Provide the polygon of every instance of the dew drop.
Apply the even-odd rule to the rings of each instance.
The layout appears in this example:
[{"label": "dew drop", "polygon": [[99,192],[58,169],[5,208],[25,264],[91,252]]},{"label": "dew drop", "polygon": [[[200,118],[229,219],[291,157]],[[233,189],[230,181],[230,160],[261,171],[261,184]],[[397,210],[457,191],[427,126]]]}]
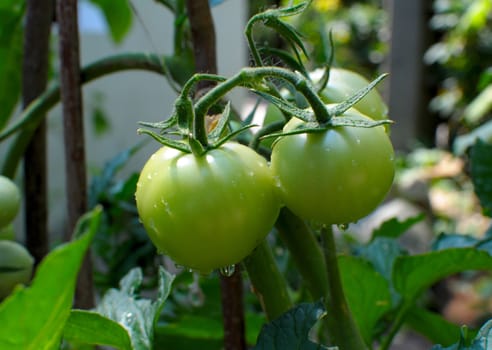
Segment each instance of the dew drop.
[{"label": "dew drop", "polygon": [[130,324],[133,323],[134,319],[134,317],[133,313],[129,312],[124,315],[125,319],[126,320],[124,320],[126,324]]},{"label": "dew drop", "polygon": [[358,137],[356,140],[357,145],[358,144],[362,143],[361,142],[361,141]]},{"label": "dew drop", "polygon": [[230,266],[226,266],[219,269],[220,274],[226,277],[230,277],[234,274],[235,270],[235,265],[228,265]]},{"label": "dew drop", "polygon": [[348,229],[349,225],[350,224],[345,223],[343,224],[341,224],[337,225],[340,230],[342,231],[346,231]]},{"label": "dew drop", "polygon": [[148,174],[147,177],[148,180],[151,180],[152,178],[152,174]]}]

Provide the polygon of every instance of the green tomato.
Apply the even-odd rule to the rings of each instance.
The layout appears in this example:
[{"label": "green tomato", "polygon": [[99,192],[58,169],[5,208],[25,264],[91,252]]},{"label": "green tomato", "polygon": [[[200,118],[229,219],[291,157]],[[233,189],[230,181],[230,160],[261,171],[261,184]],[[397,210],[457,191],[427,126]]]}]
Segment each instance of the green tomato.
[{"label": "green tomato", "polygon": [[15,183],[14,183],[8,178],[4,176],[0,175],[0,228],[4,227],[13,221],[19,211],[21,198],[19,190]]},{"label": "green tomato", "polygon": [[145,165],[140,175],[136,192],[136,200],[139,216],[150,238],[158,249],[169,256],[178,264],[202,273],[208,273],[217,268],[226,267],[239,262],[248,255],[265,237],[271,229],[278,215],[280,204],[271,173],[266,161],[249,147],[230,142],[201,156],[189,154],[164,146],[151,156]]},{"label": "green tomato", "polygon": [[[281,194],[286,206],[301,218],[325,224],[345,224],[356,221],[372,212],[384,198],[391,186],[394,175],[394,153],[392,145],[383,127],[379,126],[372,128],[348,127],[335,127],[319,133],[299,134],[281,137],[274,146],[271,158],[272,171],[278,182]],[[293,117],[285,126],[284,131],[291,130],[304,122]],[[369,119],[352,109],[344,114],[363,119]]]},{"label": "green tomato", "polygon": [[34,260],[27,250],[20,244],[14,241],[2,240],[0,243],[0,300],[9,295],[17,284],[27,284],[31,278]]},{"label": "green tomato", "polygon": [[15,236],[15,233],[13,224],[8,224],[8,225],[2,228],[0,228],[0,240],[14,240]]},{"label": "green tomato", "polygon": [[[331,68],[328,84],[322,91],[320,95],[322,99],[325,103],[340,103],[348,98],[361,89],[365,88],[369,83],[369,81],[359,74],[349,70],[338,68]],[[378,91],[376,89],[372,89],[367,95],[353,106],[356,109],[363,114],[375,120],[388,119],[388,111],[387,107]],[[317,74],[314,74],[316,79]]]}]

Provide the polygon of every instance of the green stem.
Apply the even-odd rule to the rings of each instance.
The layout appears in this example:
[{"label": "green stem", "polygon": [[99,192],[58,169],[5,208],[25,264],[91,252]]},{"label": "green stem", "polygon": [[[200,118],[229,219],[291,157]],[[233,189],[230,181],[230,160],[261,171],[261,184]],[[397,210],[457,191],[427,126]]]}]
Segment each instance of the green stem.
[{"label": "green stem", "polygon": [[313,110],[316,118],[319,123],[325,123],[331,118],[330,114],[324,103],[316,93],[307,78],[292,72],[290,70],[278,67],[257,67],[253,68],[244,68],[235,75],[224,81],[213,88],[200,98],[195,105],[195,119],[204,119],[205,115],[210,107],[226,94],[234,88],[240,86],[245,87],[258,86],[262,79],[270,77],[286,80],[290,83],[307,99]]},{"label": "green stem", "polygon": [[394,338],[402,326],[406,316],[409,309],[414,303],[412,302],[404,301],[397,313],[394,319],[388,332],[382,340],[379,347],[379,350],[385,350],[389,349]]},{"label": "green stem", "polygon": [[252,30],[254,25],[257,21],[262,20],[264,16],[261,15],[263,14],[258,14],[251,17],[251,18],[248,22],[245,29],[245,35],[247,39],[248,45],[254,61],[256,66],[261,67],[259,66],[263,66],[263,63],[260,55],[253,38]]},{"label": "green stem", "polygon": [[324,225],[321,229],[321,235],[323,251],[325,258],[325,262],[328,279],[328,286],[329,290],[326,294],[324,301],[328,314],[326,318],[326,322],[333,345],[338,346],[340,350],[359,350],[368,349],[354,320],[345,297],[339,271],[335,241],[332,227]]},{"label": "green stem", "polygon": [[249,143],[249,147],[254,149],[257,150],[259,146],[260,142],[260,138],[263,136],[273,133],[273,132],[281,130],[285,124],[285,121],[281,121],[273,122],[273,123],[266,125],[259,130],[251,139]]},{"label": "green stem", "polygon": [[328,286],[328,279],[324,268],[325,264],[322,250],[316,238],[305,222],[296,216],[288,209],[284,207],[281,211],[276,223],[276,227],[282,240],[286,245],[313,299],[318,300],[326,296],[329,291]]},{"label": "green stem", "polygon": [[[0,133],[0,142],[22,129],[21,133],[17,137],[10,148],[5,160],[1,173],[12,177],[15,173],[20,160],[24,152],[32,137],[34,131],[43,119],[48,111],[60,101],[60,87],[57,82],[49,88],[26,108],[12,125],[10,125]],[[165,75],[160,56],[152,54],[132,53],[107,57],[88,65],[81,70],[81,83],[84,84],[103,76],[120,71],[137,69],[149,71]]]},{"label": "green stem", "polygon": [[277,318],[292,307],[293,305],[288,293],[287,283],[278,268],[271,249],[265,239],[253,252],[251,255],[244,260],[244,265],[254,289],[254,292],[257,296],[268,320],[272,320]]}]

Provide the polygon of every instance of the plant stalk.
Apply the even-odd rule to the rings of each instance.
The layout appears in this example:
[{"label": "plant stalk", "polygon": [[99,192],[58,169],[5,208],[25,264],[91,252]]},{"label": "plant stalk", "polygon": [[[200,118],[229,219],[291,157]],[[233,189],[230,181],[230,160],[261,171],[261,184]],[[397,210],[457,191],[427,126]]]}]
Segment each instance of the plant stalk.
[{"label": "plant stalk", "polygon": [[[57,2],[57,16],[59,24],[59,41],[61,96],[63,106],[65,158],[68,220],[68,231],[72,232],[81,216],[87,211],[87,187],[84,131],[82,108],[82,97],[80,81],[80,68],[79,39],[77,15],[77,0],[66,0]],[[74,303],[77,308],[89,309],[95,306],[93,284],[91,253],[88,250],[80,268],[76,290]]]},{"label": "plant stalk", "polygon": [[262,240],[264,241],[244,260],[244,264],[251,282],[254,292],[258,298],[268,320],[273,320],[277,318],[282,314],[294,306],[288,292],[287,284],[283,276],[279,270],[275,260],[271,249],[266,240]]},{"label": "plant stalk", "polygon": [[312,108],[316,118],[319,123],[325,123],[331,118],[330,114],[324,103],[316,93],[307,78],[294,73],[287,69],[278,67],[257,67],[253,68],[244,68],[233,76],[217,85],[200,98],[195,105],[195,116],[197,120],[204,119],[207,112],[217,101],[234,88],[239,86],[244,87],[252,87],[260,88],[261,80],[265,78],[276,78],[284,80],[292,84],[308,101]]},{"label": "plant stalk", "polygon": [[276,227],[282,240],[286,245],[313,299],[318,300],[325,297],[329,291],[327,275],[324,267],[325,263],[323,253],[316,238],[305,222],[293,214],[288,208],[284,207],[281,211],[276,223]]},{"label": "plant stalk", "polygon": [[[29,200],[24,201],[25,211],[24,219],[26,230],[26,247],[33,256],[37,265],[49,251],[48,216],[47,151],[46,123],[42,122],[36,128],[24,154],[24,194]],[[28,0],[27,5],[24,38],[24,52],[22,68],[22,103],[24,108],[45,91],[48,79],[49,53],[49,46],[52,21],[55,3],[51,0]]]},{"label": "plant stalk", "polygon": [[325,296],[324,301],[327,310],[326,323],[332,343],[331,345],[336,346],[341,350],[363,350],[368,348],[364,342],[360,332],[354,320],[345,297],[339,271],[335,241],[333,231],[331,226],[322,225],[321,231],[322,247],[325,259],[325,263],[328,280],[328,290]]}]

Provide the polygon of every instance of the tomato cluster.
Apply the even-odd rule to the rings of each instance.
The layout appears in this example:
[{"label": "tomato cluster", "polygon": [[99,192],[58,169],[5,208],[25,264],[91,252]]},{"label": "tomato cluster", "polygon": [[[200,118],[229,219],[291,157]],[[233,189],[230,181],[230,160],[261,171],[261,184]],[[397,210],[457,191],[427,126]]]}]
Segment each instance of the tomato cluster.
[{"label": "tomato cluster", "polygon": [[[141,172],[136,191],[137,210],[149,236],[158,249],[172,258],[177,264],[205,273],[240,262],[264,239],[276,221],[280,207],[284,205],[301,218],[328,225],[354,222],[367,215],[383,200],[392,183],[394,174],[393,149],[384,127],[323,126],[315,132],[281,135],[273,145],[270,166],[262,156],[247,147],[231,141],[198,155],[164,146],[151,156]],[[327,102],[339,102],[366,85],[364,79],[347,71],[332,70],[330,80],[320,96]],[[385,119],[386,107],[375,90],[354,105],[371,115],[372,119],[353,107],[337,118],[348,117],[363,123],[375,119]],[[303,125],[304,121],[292,117],[284,128],[285,134]]]},{"label": "tomato cluster", "polygon": [[18,213],[20,205],[21,198],[19,189],[13,181],[6,177],[0,175],[0,300],[9,295],[17,284],[23,284],[28,283],[31,277],[34,261],[33,257],[29,253],[21,244],[13,241],[14,237],[14,232],[12,222]]}]

